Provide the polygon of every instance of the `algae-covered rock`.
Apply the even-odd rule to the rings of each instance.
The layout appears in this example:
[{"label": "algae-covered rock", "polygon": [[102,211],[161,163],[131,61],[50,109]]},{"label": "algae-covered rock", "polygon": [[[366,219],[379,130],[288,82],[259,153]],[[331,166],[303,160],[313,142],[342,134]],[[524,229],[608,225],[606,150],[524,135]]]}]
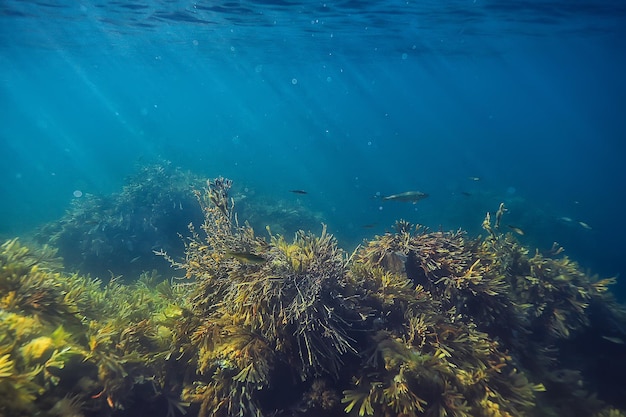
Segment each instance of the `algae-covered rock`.
[{"label": "algae-covered rock", "polygon": [[[259,236],[247,222],[240,223],[230,192],[232,181],[220,177],[191,192],[202,221],[189,226],[180,251],[156,250],[173,267],[165,279],[157,272],[143,272],[134,280],[113,275],[107,282],[64,270],[54,249],[23,246],[17,238],[0,245],[0,416],[179,416],[346,416],[482,416],[486,417],[621,416],[625,407],[626,312],[609,293],[612,280],[588,276],[556,246],[548,253],[531,252],[485,219],[486,238],[471,238],[461,231],[433,232],[401,220],[392,231],[365,242],[353,253],[344,252],[322,224],[320,234],[300,230],[291,238],[267,229]],[[55,244],[63,240],[61,229]]]},{"label": "algae-covered rock", "polygon": [[67,269],[104,278],[116,275],[135,277],[144,271],[158,270],[167,271],[168,264],[153,254],[157,250],[165,250],[181,256],[183,247],[177,234],[185,230],[189,222],[202,222],[202,216],[192,191],[202,186],[202,181],[196,176],[166,163],[143,166],[130,178],[120,193],[104,196],[86,194],[74,200],[68,212],[59,220],[42,227],[37,236],[39,242],[55,245]]}]

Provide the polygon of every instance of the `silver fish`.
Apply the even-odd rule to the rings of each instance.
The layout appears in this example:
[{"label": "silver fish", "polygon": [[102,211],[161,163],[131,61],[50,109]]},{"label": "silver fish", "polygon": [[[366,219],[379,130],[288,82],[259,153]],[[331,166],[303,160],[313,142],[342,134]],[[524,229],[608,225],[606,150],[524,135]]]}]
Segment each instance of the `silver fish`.
[{"label": "silver fish", "polygon": [[516,226],[512,225],[507,225],[511,230],[519,235],[525,235],[525,232],[520,228]]},{"label": "silver fish", "polygon": [[429,195],[425,193],[418,191],[408,191],[402,193],[390,195],[388,196],[382,197],[382,200],[388,201],[389,200],[404,202],[411,202],[416,203],[416,202],[428,197]]}]

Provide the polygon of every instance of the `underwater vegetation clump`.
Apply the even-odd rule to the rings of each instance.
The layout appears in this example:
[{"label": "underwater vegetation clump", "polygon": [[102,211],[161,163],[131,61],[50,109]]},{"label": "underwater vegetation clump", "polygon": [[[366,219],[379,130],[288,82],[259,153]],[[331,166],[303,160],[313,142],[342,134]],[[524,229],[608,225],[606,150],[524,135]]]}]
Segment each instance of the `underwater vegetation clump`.
[{"label": "underwater vegetation clump", "polygon": [[388,233],[369,242],[357,252],[351,272],[368,290],[365,299],[370,301],[372,322],[369,342],[365,346],[358,374],[353,377],[353,386],[344,392],[343,402],[347,404],[346,411],[357,410],[359,415],[452,416],[524,416],[535,407],[535,393],[545,390],[540,381],[531,381],[503,346],[480,327],[479,323],[465,311],[464,292],[470,297],[495,296],[502,285],[499,279],[483,278],[471,250],[462,233],[428,233],[404,221],[396,223],[396,233]]},{"label": "underwater vegetation clump", "polygon": [[[592,415],[608,406],[592,377],[586,381],[583,368],[577,365],[570,341],[575,337],[593,337],[592,323],[605,318],[615,324],[611,337],[618,349],[611,353],[616,362],[625,351],[621,343],[625,320],[623,310],[606,291],[612,280],[591,279],[566,257],[555,258],[537,253],[532,257],[509,235],[484,223],[488,237],[469,240],[463,232],[430,232],[404,221],[398,221],[395,232],[375,237],[350,255],[342,252],[323,226],[320,237],[300,230],[291,241],[268,230],[268,239],[258,237],[249,225],[239,223],[229,191],[231,182],[218,177],[197,194],[205,216],[200,232],[191,226],[183,262],[161,253],[186,274],[182,281],[193,287],[190,310],[176,329],[176,348],[180,363],[188,368],[184,378],[182,396],[200,416],[329,415],[420,416],[463,416]],[[560,255],[561,249],[554,247],[552,255]]]},{"label": "underwater vegetation clump", "polygon": [[15,238],[0,246],[0,416],[136,416],[263,417],[267,416],[500,417],[536,416],[615,417],[626,415],[626,363],[626,310],[612,298],[609,287],[615,280],[589,276],[555,244],[548,253],[531,253],[510,234],[499,231],[502,206],[493,225],[489,215],[483,221],[486,237],[470,238],[462,231],[434,232],[400,219],[392,231],[368,240],[352,253],[344,252],[323,224],[319,235],[300,230],[290,239],[268,227],[261,237],[236,215],[230,180],[218,177],[194,193],[203,219],[199,225],[189,224],[181,255],[163,250],[155,251],[181,273],[163,280],[157,272],[143,272],[133,283],[114,276],[105,284],[88,276],[65,272],[54,248],[26,248]]},{"label": "underwater vegetation clump", "polygon": [[156,275],[145,273],[133,286],[123,286],[112,279],[106,286],[97,280],[75,274],[68,275],[57,269],[60,261],[49,247],[35,250],[22,246],[16,238],[4,243],[0,249],[0,416],[108,416],[127,412],[132,415],[137,403],[143,403],[142,408],[156,407],[158,402],[175,407],[178,402],[167,400],[166,358],[170,351],[173,324],[181,314],[180,302],[172,303],[174,292],[166,281],[160,282]]},{"label": "underwater vegetation clump", "polygon": [[202,181],[192,174],[165,162],[141,167],[128,181],[120,193],[104,196],[86,194],[72,201],[71,207],[61,219],[42,227],[37,236],[39,242],[54,245],[68,269],[97,276],[122,275],[126,276],[139,275],[142,271],[156,269],[167,269],[167,264],[153,254],[154,250],[167,250],[175,254],[183,254],[178,235],[191,222],[199,222],[203,219],[191,190],[202,186]]},{"label": "underwater vegetation clump", "polygon": [[[265,415],[268,407],[278,408],[295,406],[292,398],[280,398],[280,393],[289,392],[303,397],[308,389],[321,386],[320,378],[339,380],[345,361],[357,358],[356,342],[352,323],[359,317],[356,311],[358,297],[352,294],[352,285],[347,276],[347,257],[337,246],[335,239],[323,229],[320,237],[300,231],[290,243],[282,236],[269,233],[269,242],[256,236],[249,225],[240,225],[233,211],[233,200],[227,195],[231,185],[229,180],[219,178],[209,182],[207,190],[197,194],[205,216],[201,234],[192,227],[191,236],[186,243],[186,260],[181,263],[171,260],[173,264],[185,270],[187,278],[195,278],[191,312],[181,324],[178,333],[178,348],[191,370],[183,392],[183,400],[200,403],[199,415]],[[338,405],[338,393],[332,393],[328,400]]]}]

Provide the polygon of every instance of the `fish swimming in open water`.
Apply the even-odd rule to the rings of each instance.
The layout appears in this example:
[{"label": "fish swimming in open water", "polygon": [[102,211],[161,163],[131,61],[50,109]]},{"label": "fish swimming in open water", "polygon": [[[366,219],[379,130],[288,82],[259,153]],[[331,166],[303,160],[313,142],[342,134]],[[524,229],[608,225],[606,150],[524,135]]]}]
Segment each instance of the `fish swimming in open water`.
[{"label": "fish swimming in open water", "polygon": [[304,195],[308,194],[308,192],[303,190],[297,189],[293,189],[295,190],[289,190],[289,192],[296,194]]},{"label": "fish swimming in open water", "polygon": [[382,200],[388,201],[393,200],[393,201],[408,202],[416,203],[416,202],[428,197],[429,195],[425,193],[418,191],[408,191],[402,193],[390,195],[388,196],[382,197]]}]

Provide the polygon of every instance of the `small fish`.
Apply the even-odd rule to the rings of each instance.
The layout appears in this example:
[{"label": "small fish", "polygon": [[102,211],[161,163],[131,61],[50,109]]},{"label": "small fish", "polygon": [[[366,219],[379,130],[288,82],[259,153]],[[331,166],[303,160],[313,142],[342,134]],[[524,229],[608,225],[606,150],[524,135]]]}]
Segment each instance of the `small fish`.
[{"label": "small fish", "polygon": [[308,194],[308,192],[303,190],[297,189],[293,189],[295,190],[290,190],[288,191],[295,194],[304,195]]},{"label": "small fish", "polygon": [[461,194],[468,197],[473,195],[472,194],[472,193],[464,191],[461,191]]},{"label": "small fish", "polygon": [[416,202],[428,197],[429,195],[425,193],[418,191],[408,191],[401,193],[382,197],[382,200],[386,201],[391,200],[403,202],[411,202],[416,203]]},{"label": "small fish", "polygon": [[624,340],[618,337],[604,336],[600,336],[604,339],[613,343],[618,344],[624,345],[625,344]]},{"label": "small fish", "polygon": [[470,180],[475,181],[480,181],[480,177],[472,176],[471,176],[467,178]]},{"label": "small fish", "polygon": [[507,225],[511,230],[519,235],[525,235],[525,233],[521,228],[511,225]]},{"label": "small fish", "polygon": [[586,223],[582,221],[579,221],[578,224],[582,227],[587,230],[592,230],[592,227],[590,226]]},{"label": "small fish", "polygon": [[377,224],[376,223],[373,223],[369,224],[365,224],[361,226],[361,228],[366,229],[371,229],[375,227],[376,227]]},{"label": "small fish", "polygon": [[229,258],[233,258],[238,260],[243,263],[252,264],[260,264],[266,262],[266,259],[259,255],[254,254],[249,252],[226,251],[225,256]]}]

